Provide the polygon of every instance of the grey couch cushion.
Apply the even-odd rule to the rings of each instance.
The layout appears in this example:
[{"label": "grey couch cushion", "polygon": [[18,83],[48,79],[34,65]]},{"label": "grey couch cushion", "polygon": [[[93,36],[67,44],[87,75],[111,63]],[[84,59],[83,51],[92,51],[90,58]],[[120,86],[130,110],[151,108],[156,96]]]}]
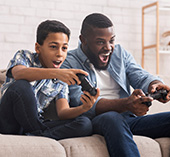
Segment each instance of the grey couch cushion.
[{"label": "grey couch cushion", "polygon": [[170,157],[170,138],[166,137],[168,138],[159,138],[155,140],[160,144],[160,145],[162,152],[163,157]]},{"label": "grey couch cushion", "polygon": [[60,157],[66,157],[66,154],[64,149],[61,144],[57,141],[49,138],[44,137],[30,136],[26,136],[8,135],[4,135],[0,134],[0,156],[3,157],[48,157],[46,156],[53,157],[57,156]]},{"label": "grey couch cushion", "polygon": [[[66,151],[67,156],[72,157],[89,157],[87,156],[94,157],[109,157],[109,156],[105,142],[104,137],[103,137],[99,135],[92,135],[94,136],[78,138],[73,138],[61,140],[59,142],[62,144]],[[138,147],[141,157],[161,157],[161,150],[158,142],[150,138],[141,136],[134,136],[134,139]]]}]

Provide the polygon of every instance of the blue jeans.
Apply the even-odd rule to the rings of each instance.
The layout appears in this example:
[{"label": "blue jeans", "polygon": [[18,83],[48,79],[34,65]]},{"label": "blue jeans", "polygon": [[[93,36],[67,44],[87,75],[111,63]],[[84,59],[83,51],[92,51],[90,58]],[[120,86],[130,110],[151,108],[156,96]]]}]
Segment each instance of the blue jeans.
[{"label": "blue jeans", "polygon": [[44,121],[44,119],[39,116],[37,109],[37,105],[34,93],[31,86],[29,82],[25,80],[18,80],[12,84],[7,90],[3,96],[1,100],[0,109],[0,133],[7,134],[26,134],[31,135],[44,136],[56,139],[56,140],[73,137],[87,136],[92,134],[92,126],[91,119],[90,121],[87,117],[81,116],[80,116],[74,119],[68,120]]},{"label": "blue jeans", "polygon": [[137,147],[133,139],[133,135],[141,135],[153,138],[166,137],[170,137],[170,112],[163,113],[144,116],[137,117],[132,115],[133,114],[126,113],[120,114],[116,112],[112,111],[110,111],[97,116],[92,120],[93,125],[94,133],[104,136],[110,156],[111,157],[140,157],[139,152]]}]

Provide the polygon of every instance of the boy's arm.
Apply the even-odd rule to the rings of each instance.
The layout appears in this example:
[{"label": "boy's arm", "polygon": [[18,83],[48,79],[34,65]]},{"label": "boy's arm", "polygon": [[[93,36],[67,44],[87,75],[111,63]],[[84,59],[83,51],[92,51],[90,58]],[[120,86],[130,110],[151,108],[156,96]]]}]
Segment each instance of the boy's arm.
[{"label": "boy's arm", "polygon": [[56,103],[56,108],[59,119],[62,120],[70,119],[75,118],[79,116],[85,112],[86,112],[90,109],[91,109],[93,105],[97,99],[99,95],[99,89],[97,89],[97,93],[96,96],[92,96],[87,92],[83,92],[85,93],[81,96],[80,100],[84,103],[82,105],[75,107],[71,107],[70,109],[70,107],[67,100],[63,98],[57,100]]},{"label": "boy's arm", "polygon": [[65,69],[47,68],[41,68],[31,67],[27,67],[23,65],[17,65],[13,67],[11,71],[13,76],[15,80],[23,79],[27,80],[31,82],[32,81],[44,79],[58,79],[68,84],[69,85],[75,84],[77,81],[77,84],[80,84],[80,80],[78,78],[76,74],[78,73],[82,73],[83,74],[88,75],[88,73],[82,70],[78,69]]}]

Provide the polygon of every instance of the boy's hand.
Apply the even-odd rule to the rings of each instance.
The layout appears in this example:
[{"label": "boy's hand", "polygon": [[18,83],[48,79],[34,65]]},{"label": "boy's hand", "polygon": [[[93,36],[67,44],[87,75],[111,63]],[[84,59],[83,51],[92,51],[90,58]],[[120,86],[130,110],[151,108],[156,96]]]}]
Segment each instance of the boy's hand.
[{"label": "boy's hand", "polygon": [[85,71],[80,69],[59,69],[57,72],[58,76],[57,74],[57,79],[58,79],[68,84],[68,85],[72,85],[77,84],[79,85],[81,82],[76,74],[79,73],[83,74],[87,76],[89,74]]},{"label": "boy's hand", "polygon": [[92,108],[93,105],[97,99],[100,94],[100,91],[98,87],[97,89],[97,94],[95,96],[91,96],[90,93],[89,93],[86,91],[82,92],[85,94],[82,94],[80,100],[81,100],[83,104],[82,103],[82,107],[85,112]]}]

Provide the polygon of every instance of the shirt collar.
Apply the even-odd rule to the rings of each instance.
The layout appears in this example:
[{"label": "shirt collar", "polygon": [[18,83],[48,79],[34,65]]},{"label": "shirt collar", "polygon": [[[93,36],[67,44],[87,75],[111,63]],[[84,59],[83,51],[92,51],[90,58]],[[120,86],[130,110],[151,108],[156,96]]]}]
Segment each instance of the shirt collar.
[{"label": "shirt collar", "polygon": [[79,43],[78,48],[77,54],[76,54],[80,59],[83,64],[88,66],[89,68],[90,64],[90,61],[84,53],[81,48],[81,43]]},{"label": "shirt collar", "polygon": [[40,62],[38,53],[34,53],[34,66],[37,67],[42,67],[42,64]]}]

